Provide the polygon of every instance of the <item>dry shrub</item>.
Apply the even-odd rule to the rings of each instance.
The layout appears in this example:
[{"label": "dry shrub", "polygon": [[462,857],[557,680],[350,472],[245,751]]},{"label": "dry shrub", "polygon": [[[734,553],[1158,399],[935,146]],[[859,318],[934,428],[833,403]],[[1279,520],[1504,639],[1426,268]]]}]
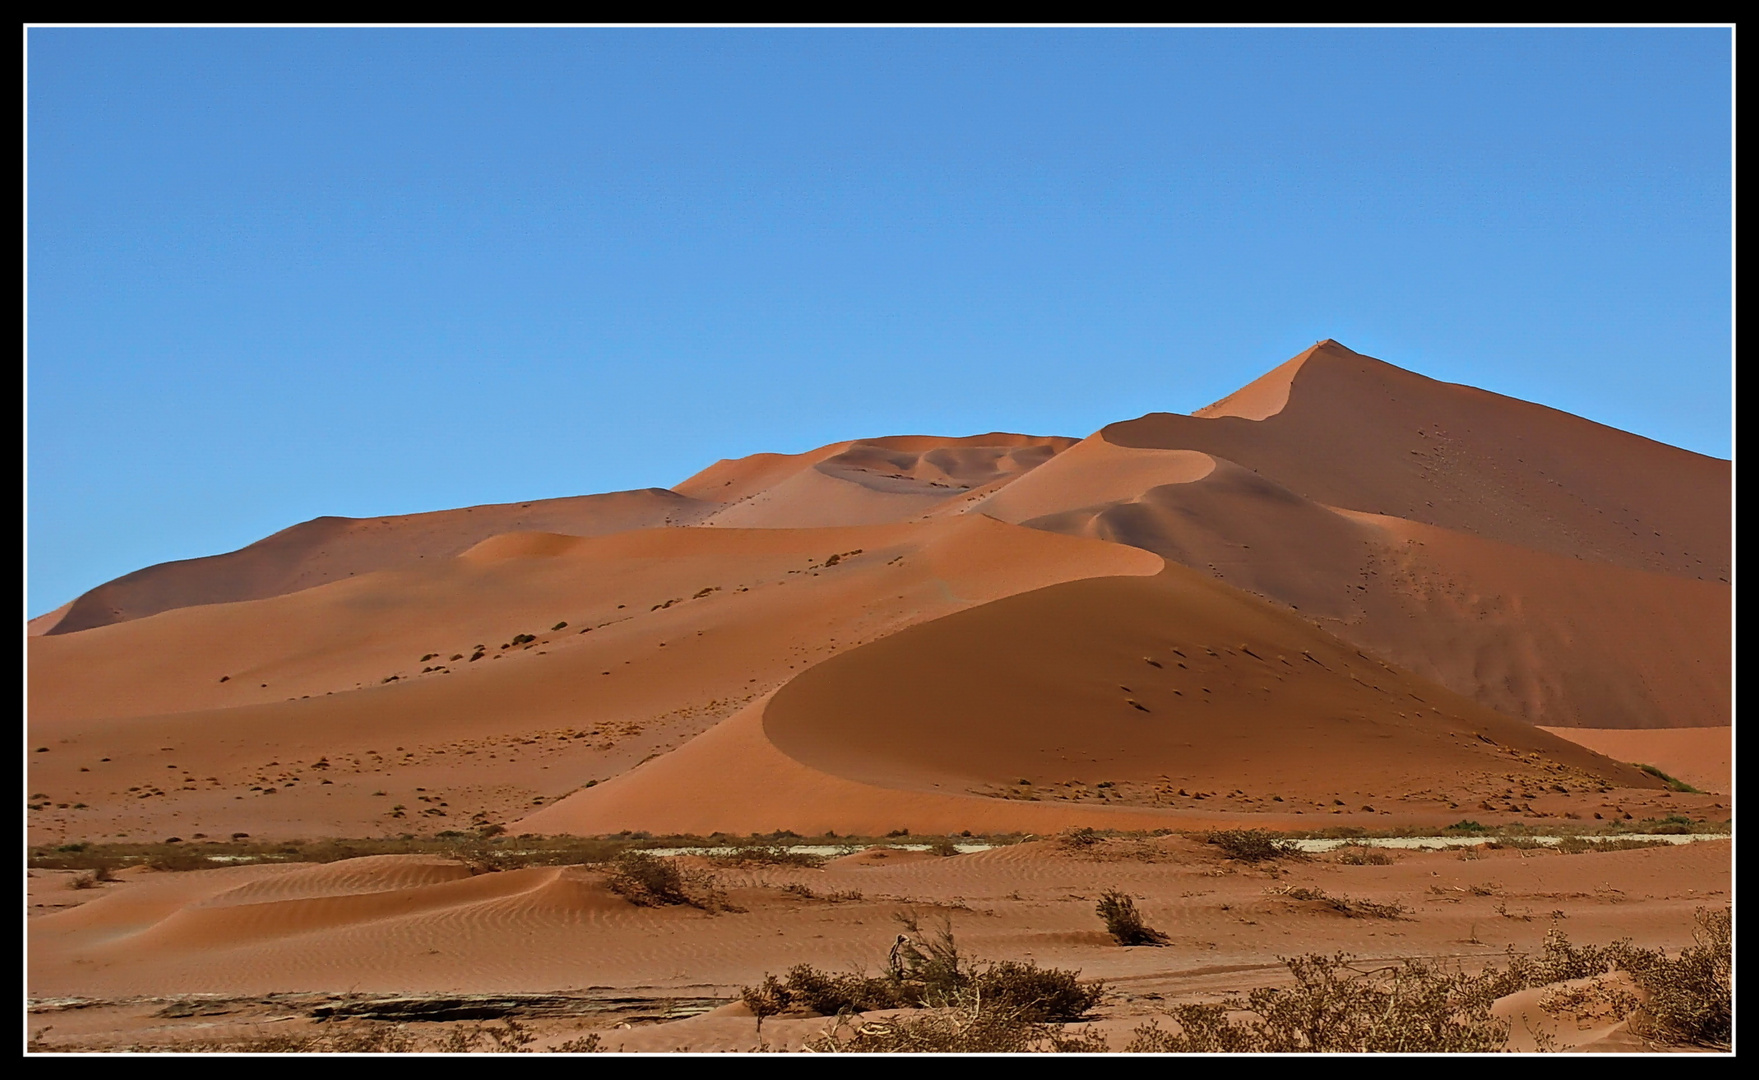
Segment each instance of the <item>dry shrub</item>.
[{"label": "dry shrub", "polygon": [[1553,849],[1566,854],[1578,854],[1592,852],[1608,852],[1632,850],[1660,846],[1669,846],[1667,841],[1659,840],[1639,840],[1616,838],[1586,838],[1574,836],[1567,836],[1560,839]]},{"label": "dry shrub", "polygon": [[[1502,1048],[1508,1037],[1507,1025],[1489,1014],[1497,995],[1485,979],[1415,961],[1363,971],[1351,966],[1354,959],[1345,953],[1332,956],[1308,955],[1283,961],[1297,982],[1294,987],[1254,989],[1246,1000],[1181,1006],[1172,1013],[1179,1030],[1168,1032],[1152,1022],[1135,1030],[1128,1052],[1485,1052]],[[1230,1014],[1247,1014],[1236,1021]]]},{"label": "dry shrub", "polygon": [[434,1044],[434,1051],[446,1053],[490,1052],[495,1053],[529,1053],[528,1045],[535,1040],[535,1035],[512,1019],[507,1019],[502,1026],[479,1024],[455,1027],[444,1037]]},{"label": "dry shrub", "polygon": [[1025,1020],[1035,1023],[1074,1021],[1087,1013],[1103,995],[1104,983],[1097,980],[1086,982],[1079,981],[1077,972],[1058,969],[1042,969],[1031,963],[1002,961],[974,972],[968,985],[969,992],[997,1005],[1014,1011]]},{"label": "dry shrub", "polygon": [[1618,966],[1629,972],[1648,997],[1633,1017],[1632,1028],[1636,1033],[1663,1043],[1728,1049],[1732,1039],[1732,910],[1724,908],[1718,911],[1698,910],[1694,945],[1684,948],[1677,958],[1670,958],[1661,950],[1640,950],[1623,943],[1613,949]]},{"label": "dry shrub", "polygon": [[943,837],[933,842],[928,849],[931,854],[942,857],[951,857],[960,854],[952,840]]},{"label": "dry shrub", "polygon": [[1256,988],[1243,1000],[1179,1006],[1170,1014],[1178,1030],[1166,1031],[1153,1021],[1135,1030],[1128,1052],[1486,1052],[1505,1046],[1508,1026],[1489,1014],[1495,1000],[1527,988],[1596,978],[1616,969],[1627,971],[1646,997],[1642,1002],[1615,987],[1598,984],[1558,988],[1541,999],[1541,1009],[1612,1018],[1629,1017],[1632,1032],[1662,1043],[1728,1049],[1732,1035],[1732,912],[1699,910],[1694,943],[1675,956],[1621,942],[1609,947],[1573,946],[1560,931],[1549,932],[1538,954],[1508,953],[1509,966],[1468,977],[1457,969],[1411,960],[1368,970],[1357,969],[1349,955],[1308,955],[1283,961],[1297,982],[1292,988]]},{"label": "dry shrub", "polygon": [[1580,1026],[1589,1025],[1599,1026],[1625,1020],[1639,1005],[1639,999],[1621,987],[1609,984],[1605,977],[1596,977],[1588,981],[1558,986],[1544,994],[1538,1003],[1541,1010],[1556,1018],[1570,1018]]},{"label": "dry shrub", "polygon": [[[946,921],[924,933],[914,913],[903,913],[898,919],[914,937],[898,944],[897,965],[882,976],[825,972],[804,964],[794,966],[783,980],[767,974],[759,985],[742,989],[740,998],[761,1022],[765,1017],[796,1009],[840,1018],[823,1036],[838,1049],[907,1050],[956,1046],[976,1050],[1026,1049],[1062,1041],[1046,1025],[1076,1020],[1092,1008],[1103,994],[1103,982],[1080,982],[1077,972],[1039,968],[1035,964],[1007,961],[974,967],[959,951]],[[854,1026],[849,1017],[865,1011],[921,1007],[935,1011],[933,1016]]]},{"label": "dry shrub", "polygon": [[760,1018],[797,1008],[821,1015],[829,1015],[908,1006],[917,1003],[902,982],[891,978],[826,972],[801,963],[790,969],[784,981],[767,974],[760,986],[743,988],[740,999]]},{"label": "dry shrub", "polygon": [[1335,862],[1346,865],[1373,865],[1380,866],[1392,864],[1395,860],[1385,851],[1359,844],[1351,844],[1341,848],[1335,858]]},{"label": "dry shrub", "polygon": [[727,866],[781,866],[811,868],[819,868],[826,861],[825,857],[805,852],[793,851],[779,845],[743,847],[734,851],[712,856],[710,861]]},{"label": "dry shrub", "polygon": [[1328,909],[1352,918],[1374,918],[1397,919],[1407,912],[1399,902],[1384,903],[1341,896],[1332,896],[1321,890],[1301,887],[1272,890],[1274,894],[1296,902],[1316,902]]},{"label": "dry shrub", "polygon": [[1056,837],[1056,842],[1060,847],[1074,851],[1084,851],[1089,849],[1100,842],[1102,838],[1092,828],[1072,828],[1065,830]]},{"label": "dry shrub", "polygon": [[1022,1010],[984,999],[975,991],[961,994],[957,1002],[917,1015],[859,1023],[846,1013],[807,1047],[816,1052],[869,1053],[1005,1053],[1060,1052],[1099,1053],[1110,1049],[1102,1035],[1092,1031],[1067,1036],[1054,1025],[1033,1021]]},{"label": "dry shrub", "polygon": [[639,851],[624,851],[614,863],[607,880],[607,887],[637,906],[689,905],[712,913],[734,909],[709,875],[687,875],[670,860]]},{"label": "dry shrub", "polygon": [[108,863],[100,863],[96,868],[87,873],[77,875],[69,881],[69,888],[76,890],[85,890],[94,888],[101,884],[114,882],[118,880]]},{"label": "dry shrub", "polygon": [[1137,911],[1132,897],[1116,890],[1109,890],[1103,894],[1096,907],[1096,912],[1104,922],[1107,929],[1120,945],[1161,945],[1167,942],[1167,936],[1146,925]]},{"label": "dry shrub", "polygon": [[1292,842],[1278,838],[1270,831],[1258,829],[1212,831],[1206,838],[1206,843],[1220,848],[1227,859],[1248,862],[1258,862],[1284,858],[1306,858]]}]

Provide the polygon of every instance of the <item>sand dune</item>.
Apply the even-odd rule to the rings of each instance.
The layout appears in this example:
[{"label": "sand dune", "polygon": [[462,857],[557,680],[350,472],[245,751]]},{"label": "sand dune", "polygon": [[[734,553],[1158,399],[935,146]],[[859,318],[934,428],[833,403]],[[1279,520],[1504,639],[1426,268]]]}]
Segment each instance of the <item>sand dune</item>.
[{"label": "sand dune", "polygon": [[289,528],[239,550],[221,555],[154,565],[101,585],[73,601],[65,615],[44,633],[63,635],[189,606],[267,598],[377,571],[418,568],[428,562],[450,558],[490,536],[519,529],[591,536],[668,524],[690,524],[713,508],[661,488],[635,491],[484,506],[383,518],[357,519],[322,517]]},{"label": "sand dune", "polygon": [[920,519],[956,497],[999,488],[1032,470],[1077,440],[1066,438],[993,433],[963,438],[901,436],[834,444],[800,455],[760,455],[719,463],[679,484],[674,490],[698,498],[728,502],[703,524],[748,528],[791,528],[882,523]]},{"label": "sand dune", "polygon": [[943,792],[930,780],[926,790],[906,790],[863,783],[807,766],[778,750],[763,731],[767,695],[673,753],[594,788],[579,792],[523,818],[511,826],[520,833],[600,835],[628,831],[705,835],[719,831],[737,835],[789,831],[802,835],[883,835],[902,828],[920,833],[1052,833],[1070,827],[1149,829],[1165,821],[1141,808],[1049,805],[988,799],[952,787]]},{"label": "sand dune", "polygon": [[38,817],[39,836],[117,832],[297,835],[450,828],[481,812],[504,819],[674,747],[825,656],[916,622],[1015,592],[1094,573],[1154,573],[1162,561],[1147,552],[969,517],[917,524],[822,530],[661,529],[582,539],[523,533],[487,540],[465,555],[421,570],[383,572],[264,600],[187,608],[77,634],[31,639],[30,737],[49,751],[32,757],[32,789],[61,804]]},{"label": "sand dune", "polygon": [[1118,446],[1097,437],[1088,437],[1021,479],[972,506],[970,510],[1017,524],[1062,513],[1104,507],[1138,498],[1151,489],[1165,485],[1190,483],[1206,477],[1216,466],[1213,458],[1195,451],[1134,449]]},{"label": "sand dune", "polygon": [[1728,581],[1730,553],[1730,463],[1655,442],[1546,407],[1423,377],[1327,341],[1233,396],[1239,400],[1273,399],[1286,383],[1286,400],[1274,413],[1257,406],[1245,411],[1263,419],[1220,413],[1191,416],[1157,413],[1102,429],[1105,440],[1127,447],[1195,450],[1231,460],[1316,503],[1401,518],[1539,550],[1708,581]]},{"label": "sand dune", "polygon": [[1378,814],[1455,820],[1461,810],[1515,809],[1502,793],[1558,784],[1590,797],[1606,784],[1658,788],[1651,778],[1370,659],[1294,617],[1182,568],[1170,567],[1156,578],[1096,578],[1017,595],[911,628],[824,661],[667,757],[533,813],[514,826],[521,831],[598,834],[625,830],[875,834],[903,827],[918,832],[1047,831],[1069,827],[1148,828],[1157,818],[1201,822],[1232,811],[1287,827],[1305,815]]},{"label": "sand dune", "polygon": [[1588,790],[1603,781],[1634,787],[1653,785],[1637,772],[1363,656],[1296,617],[1175,565],[1154,578],[1101,578],[1049,587],[922,624],[821,663],[783,687],[765,711],[765,731],[783,753],[822,771],[879,786],[919,790],[933,784],[1002,792],[1024,778],[1036,794],[1089,789],[1103,782],[1142,784],[1135,797],[1163,805],[1181,805],[1172,789],[1217,789],[1243,809],[1275,810],[1273,796],[1300,799],[1308,809],[1366,802],[1432,803],[1439,810],[1505,787],[1504,774],[1543,776],[1555,766]]},{"label": "sand dune", "polygon": [[1696,728],[1641,729],[1549,728],[1552,732],[1614,759],[1654,765],[1668,774],[1706,791],[1726,793],[1732,792],[1733,726]]},{"label": "sand dune", "polygon": [[1397,519],[1346,515],[1380,530],[1384,541],[1359,576],[1362,616],[1341,625],[1324,624],[1359,646],[1503,712],[1538,724],[1600,728],[1691,728],[1732,723],[1732,596],[1728,586],[1525,549]]},{"label": "sand dune", "polygon": [[[1505,469],[1495,462],[1509,440],[1540,469],[1538,449],[1568,450],[1584,420],[1426,380],[1322,343],[1252,385],[1191,418],[1161,417],[1108,428],[971,508],[1034,527],[1138,546],[1295,610],[1334,634],[1490,707],[1535,723],[1597,727],[1697,727],[1730,720],[1731,596],[1727,583],[1634,569],[1578,549],[1565,554],[1486,538],[1472,529],[1446,529],[1401,517],[1340,508],[1367,498],[1357,487],[1393,484],[1404,471],[1414,490],[1455,473],[1504,492],[1478,508],[1494,533],[1505,525],[1495,499],[1519,496],[1555,527],[1576,527],[1553,511],[1573,505],[1576,518],[1593,511],[1538,472]],[[1348,396],[1361,417],[1342,426],[1380,432],[1378,443],[1352,433],[1362,453],[1320,477],[1342,506],[1326,505],[1294,492],[1281,481],[1288,474],[1309,485],[1336,441],[1305,428],[1278,435],[1277,424],[1301,424],[1301,403],[1312,394],[1331,407]],[[1398,447],[1386,427],[1413,394],[1426,415],[1469,413],[1463,421],[1489,431],[1488,441],[1464,426],[1448,470]],[[1587,424],[1618,461],[1644,455],[1642,475],[1666,472],[1683,453]],[[1113,446],[1119,431],[1166,435],[1166,443],[1210,448],[1229,439],[1261,471],[1197,450]],[[1682,492],[1714,510],[1719,491],[1682,468]],[[1405,441],[1440,440],[1445,424],[1407,432]],[[1711,479],[1724,464],[1702,459],[1689,463]],[[1288,454],[1295,440],[1320,451]]]},{"label": "sand dune", "polygon": [[[1731,717],[1731,596],[1728,586],[1537,551],[1391,517],[1340,511],[1315,504],[1232,462],[1209,457],[1210,472],[1194,480],[1155,486],[1112,503],[1029,518],[1027,526],[1138,546],[1291,609],[1343,639],[1505,714],[1541,724],[1605,727],[1691,727],[1728,723]],[[1046,486],[1037,474],[980,505],[984,511]],[[1078,449],[1045,468],[1076,473]]]},{"label": "sand dune", "polygon": [[73,606],[73,602],[69,601],[54,610],[27,620],[27,636],[34,637],[47,633],[55,627]]}]

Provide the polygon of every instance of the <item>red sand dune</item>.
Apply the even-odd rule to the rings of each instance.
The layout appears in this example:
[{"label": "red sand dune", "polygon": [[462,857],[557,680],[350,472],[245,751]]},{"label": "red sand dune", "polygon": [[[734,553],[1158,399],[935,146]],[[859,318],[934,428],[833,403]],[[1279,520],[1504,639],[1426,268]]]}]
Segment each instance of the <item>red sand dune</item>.
[{"label": "red sand dune", "polygon": [[678,492],[702,499],[717,499],[728,504],[703,522],[710,525],[751,528],[794,528],[883,523],[924,518],[949,501],[998,488],[1027,473],[1076,441],[1068,438],[993,433],[961,439],[905,436],[835,444],[802,455],[761,455],[719,463],[676,486]]},{"label": "red sand dune", "polygon": [[[1122,446],[1198,450],[1235,462],[1312,501],[1328,506],[1403,518],[1539,550],[1714,582],[1729,579],[1731,463],[1678,449],[1549,408],[1420,376],[1326,340],[1246,389],[1194,416],[1156,413],[1106,427],[1102,437]],[[1225,414],[1228,401],[1261,399],[1287,384],[1283,406],[1259,419]]]},{"label": "red sand dune", "polygon": [[1631,793],[1620,814],[1659,794],[1657,781],[1535,727],[1691,731],[1730,723],[1729,465],[1521,401],[1430,380],[1325,341],[1193,417],[1153,414],[1080,440],[1007,434],[872,439],[717,463],[675,488],[359,521],[320,518],[228,555],[149,568],[96,589],[29,627],[32,836],[383,833],[506,821],[543,829],[1049,828],[1072,823],[1251,814],[1261,824],[1339,813],[1376,819],[1601,812],[1602,786]]},{"label": "red sand dune", "polygon": [[459,557],[417,570],[382,572],[265,600],[188,608],[80,633],[31,639],[31,733],[48,752],[32,757],[32,789],[62,804],[36,821],[40,836],[61,831],[291,835],[453,827],[481,811],[499,819],[619,772],[694,735],[824,656],[919,621],[1026,589],[1096,573],[1153,573],[1162,560],[1144,551],[1021,528],[974,516],[927,523],[821,530],[660,529],[592,538],[521,534],[492,538]]},{"label": "red sand dune", "polygon": [[1449,820],[1508,789],[1511,778],[1589,793],[1608,785],[1658,788],[1654,779],[1375,661],[1289,614],[1178,566],[1155,577],[1086,579],[1002,599],[898,632],[821,662],[783,687],[766,706],[754,705],[669,757],[531,815],[516,825],[521,831],[601,833],[624,829],[824,832],[1047,830],[1071,825],[1150,828],[1156,815],[1203,816],[1222,809],[1288,819],[1338,808]]},{"label": "red sand dune", "polygon": [[[1696,727],[1730,722],[1731,594],[1726,584],[1728,465],[1532,405],[1431,381],[1324,342],[1195,417],[1157,415],[1104,430],[974,507],[999,519],[1138,546],[1290,607],[1340,637],[1501,711],[1535,723],[1600,727]],[[1720,551],[1707,566],[1633,526],[1664,521],[1685,552]],[[1585,470],[1594,456],[1605,463],[1605,476]],[[1361,511],[1390,503],[1402,516]]]},{"label": "red sand dune", "polygon": [[491,535],[516,530],[537,530],[589,536],[669,524],[690,524],[713,509],[664,489],[649,489],[369,519],[322,517],[291,527],[235,552],[150,566],[96,587],[73,601],[70,610],[46,633],[67,634],[183,607],[258,599],[280,595],[376,571],[415,568],[429,561],[450,558]]},{"label": "red sand dune", "polygon": [[1672,776],[1705,791],[1728,793],[1732,792],[1733,726],[1696,728],[1634,729],[1552,728],[1551,732],[1614,759],[1652,765]]}]

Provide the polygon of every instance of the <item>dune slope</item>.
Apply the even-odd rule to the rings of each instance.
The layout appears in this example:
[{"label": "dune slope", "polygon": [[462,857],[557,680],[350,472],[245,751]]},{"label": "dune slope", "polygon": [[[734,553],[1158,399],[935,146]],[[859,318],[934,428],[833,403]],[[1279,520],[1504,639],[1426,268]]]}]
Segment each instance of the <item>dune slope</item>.
[{"label": "dune slope", "polygon": [[381,572],[265,600],[187,608],[78,634],[30,638],[30,738],[45,752],[32,755],[31,790],[49,803],[32,817],[37,836],[174,834],[339,835],[448,828],[482,815],[501,820],[671,749],[827,655],[971,604],[1093,573],[1154,573],[1163,562],[1148,552],[968,517],[926,523],[827,530],[658,529],[585,539],[526,533],[492,538],[457,558],[421,570]]},{"label": "dune slope", "polygon": [[[1675,448],[1549,408],[1468,387],[1433,380],[1325,341],[1260,380],[1199,415],[1152,414],[1103,428],[1104,439],[1125,447],[1197,450],[1231,460],[1316,503],[1401,518],[1540,550],[1707,581],[1728,581],[1730,553],[1730,463]],[[1239,399],[1256,403],[1232,416],[1226,403]],[[1269,410],[1279,389],[1286,396],[1279,408]]]},{"label": "dune slope", "polygon": [[1216,789],[1257,804],[1279,795],[1319,803],[1338,798],[1402,801],[1425,796],[1445,804],[1505,787],[1503,775],[1569,774],[1574,784],[1649,786],[1642,774],[1362,655],[1294,616],[1178,566],[1152,578],[1101,578],[1052,586],[935,620],[822,662],[784,687],[765,711],[765,731],[782,752],[821,771],[879,786],[920,789],[935,783],[1001,792],[1014,785],[1049,790],[1131,781],[1165,789]]},{"label": "dune slope", "polygon": [[712,508],[664,489],[648,489],[368,519],[323,517],[296,525],[232,553],[149,566],[94,588],[74,600],[65,614],[43,633],[62,636],[183,607],[267,598],[376,571],[414,568],[456,555],[487,537],[514,530],[536,530],[590,536],[668,524],[690,524]]}]

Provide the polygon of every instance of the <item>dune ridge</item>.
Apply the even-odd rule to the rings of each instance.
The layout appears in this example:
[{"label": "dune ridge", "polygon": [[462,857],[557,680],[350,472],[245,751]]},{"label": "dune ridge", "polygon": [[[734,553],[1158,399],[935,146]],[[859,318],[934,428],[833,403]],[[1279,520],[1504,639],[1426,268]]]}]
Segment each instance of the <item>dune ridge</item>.
[{"label": "dune ridge", "polygon": [[419,514],[361,519],[322,517],[290,527],[235,552],[150,566],[96,587],[71,602],[66,614],[43,633],[64,635],[184,607],[267,598],[377,571],[415,568],[430,560],[449,559],[489,536],[517,530],[546,531],[582,536],[696,521],[711,508],[662,488],[645,490],[481,506]]}]

